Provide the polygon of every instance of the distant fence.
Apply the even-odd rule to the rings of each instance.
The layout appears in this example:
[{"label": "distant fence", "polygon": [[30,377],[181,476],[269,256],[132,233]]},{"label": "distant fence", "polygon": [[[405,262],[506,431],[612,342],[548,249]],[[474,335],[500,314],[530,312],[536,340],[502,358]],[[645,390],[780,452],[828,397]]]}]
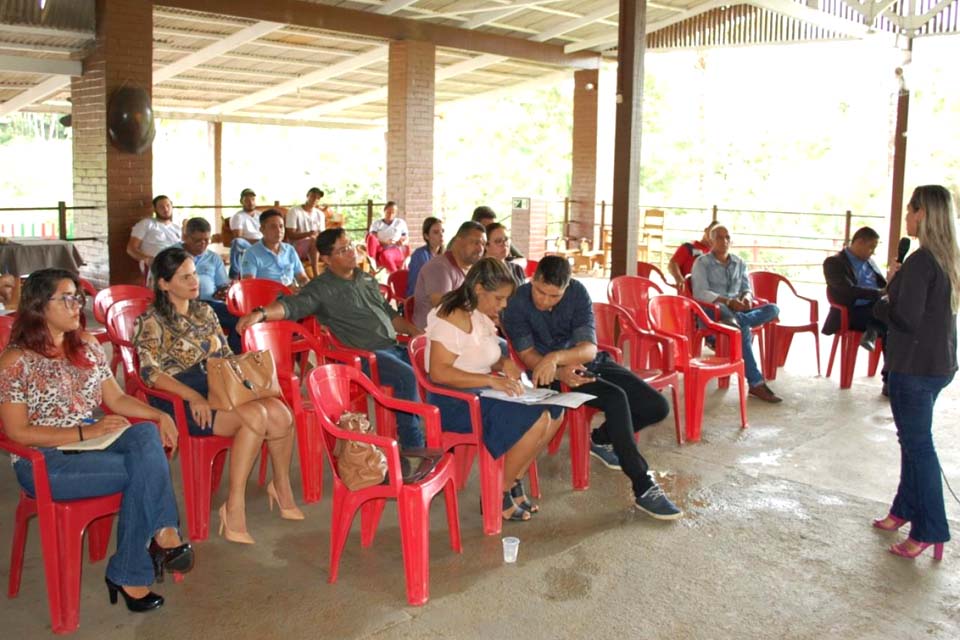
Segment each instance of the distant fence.
[{"label": "distant fence", "polygon": [[[732,240],[732,250],[746,260],[751,269],[776,271],[798,282],[822,283],[822,262],[829,255],[838,251],[848,243],[853,231],[862,226],[873,226],[883,239],[887,237],[888,225],[886,216],[855,214],[851,210],[831,212],[787,211],[719,207],[689,207],[670,205],[640,204],[637,213],[639,222],[638,243],[645,246],[645,255],[638,258],[665,267],[676,248],[682,244],[700,238],[705,227],[713,220],[718,220],[730,229]],[[574,235],[579,227],[571,218],[573,200],[565,199],[548,202],[547,250],[559,245],[563,248],[577,249],[584,237]],[[592,247],[602,248],[605,239],[611,236],[612,203],[602,201],[595,204],[594,231],[585,238]],[[651,209],[664,211],[663,228],[644,228],[644,213]],[[656,242],[650,242],[650,235],[657,236]]]}]

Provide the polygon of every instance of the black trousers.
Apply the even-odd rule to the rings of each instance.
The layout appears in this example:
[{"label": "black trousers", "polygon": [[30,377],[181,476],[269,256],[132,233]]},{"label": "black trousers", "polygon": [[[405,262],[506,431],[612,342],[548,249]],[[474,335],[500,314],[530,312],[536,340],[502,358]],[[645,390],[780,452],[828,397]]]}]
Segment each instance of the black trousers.
[{"label": "black trousers", "polygon": [[882,341],[883,365],[881,369],[881,378],[886,383],[888,372],[886,361],[887,337],[887,327],[884,322],[874,317],[872,312],[874,304],[848,307],[848,316],[850,328],[856,331],[865,331],[870,328],[875,331],[877,335]]},{"label": "black trousers", "polygon": [[661,421],[669,414],[669,404],[663,396],[627,369],[617,364],[602,352],[597,360],[586,368],[597,375],[597,379],[575,390],[596,396],[595,400],[587,401],[587,405],[605,412],[605,422],[593,432],[592,439],[595,444],[612,444],[624,474],[630,479],[636,496],[642,495],[653,483],[648,474],[648,464],[639,451],[634,438],[634,433],[646,427]]}]

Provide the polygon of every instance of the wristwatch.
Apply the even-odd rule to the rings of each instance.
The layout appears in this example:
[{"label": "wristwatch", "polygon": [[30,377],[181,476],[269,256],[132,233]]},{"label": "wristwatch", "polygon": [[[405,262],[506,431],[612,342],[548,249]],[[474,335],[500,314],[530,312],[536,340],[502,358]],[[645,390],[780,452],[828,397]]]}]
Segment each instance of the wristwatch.
[{"label": "wristwatch", "polygon": [[259,312],[261,315],[259,322],[265,322],[267,318],[267,313],[265,307],[259,306],[253,309],[254,312]]}]

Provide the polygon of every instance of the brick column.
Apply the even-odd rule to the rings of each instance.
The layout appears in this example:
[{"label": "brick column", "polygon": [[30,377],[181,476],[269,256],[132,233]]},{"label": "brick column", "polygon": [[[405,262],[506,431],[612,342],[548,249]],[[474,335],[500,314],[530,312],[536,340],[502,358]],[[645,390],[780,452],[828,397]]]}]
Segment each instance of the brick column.
[{"label": "brick column", "polygon": [[597,142],[598,88],[599,70],[579,70],[574,73],[575,87],[573,102],[572,157],[570,228],[569,234],[578,242],[582,238],[587,238],[595,250],[600,249],[600,230],[593,225],[600,220],[595,220],[596,210]]},{"label": "brick column", "polygon": [[72,108],[74,206],[91,208],[74,212],[74,234],[79,237],[101,237],[102,241],[76,243],[87,265],[82,270],[83,275],[99,286],[116,283],[136,283],[141,278],[136,264],[126,253],[125,248],[132,224],[151,211],[152,187],[152,151],[148,150],[139,155],[120,152],[109,144],[106,121],[108,101],[113,91],[126,84],[152,90],[152,2],[145,0],[96,0],[97,27],[95,44],[83,64],[83,76],[73,79],[71,86]]},{"label": "brick column", "polygon": [[423,245],[420,229],[424,219],[433,214],[433,165],[434,143],[435,65],[435,47],[432,43],[413,41],[395,41],[390,43],[389,54],[387,156],[387,185],[386,199],[398,201],[400,214],[406,221],[409,228],[411,247]]}]

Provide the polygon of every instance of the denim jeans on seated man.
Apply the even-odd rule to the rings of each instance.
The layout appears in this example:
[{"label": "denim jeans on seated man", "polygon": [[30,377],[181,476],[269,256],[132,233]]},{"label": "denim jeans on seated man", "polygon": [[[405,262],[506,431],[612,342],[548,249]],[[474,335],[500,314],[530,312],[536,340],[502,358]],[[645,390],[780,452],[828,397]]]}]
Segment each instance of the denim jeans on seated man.
[{"label": "denim jeans on seated man", "polygon": [[[392,387],[394,398],[415,402],[420,402],[414,373],[409,358],[408,350],[404,347],[399,345],[375,351],[381,384]],[[396,412],[398,440],[402,449],[423,447],[425,442],[423,432],[420,425],[419,417],[408,413]],[[362,366],[365,374],[370,375],[369,367],[366,360],[362,360]]]},{"label": "denim jeans on seated man", "polygon": [[233,280],[239,279],[241,275],[240,268],[245,251],[253,244],[249,241],[243,238],[235,238],[231,241],[230,248],[230,262],[229,277]]},{"label": "denim jeans on seated man", "polygon": [[752,346],[753,338],[751,330],[774,320],[779,316],[779,308],[773,304],[766,304],[756,307],[744,312],[734,312],[726,304],[717,304],[721,317],[721,321],[727,320],[735,323],[740,328],[745,372],[745,377],[749,386],[753,387],[761,384],[764,380],[763,375],[757,365]]}]

